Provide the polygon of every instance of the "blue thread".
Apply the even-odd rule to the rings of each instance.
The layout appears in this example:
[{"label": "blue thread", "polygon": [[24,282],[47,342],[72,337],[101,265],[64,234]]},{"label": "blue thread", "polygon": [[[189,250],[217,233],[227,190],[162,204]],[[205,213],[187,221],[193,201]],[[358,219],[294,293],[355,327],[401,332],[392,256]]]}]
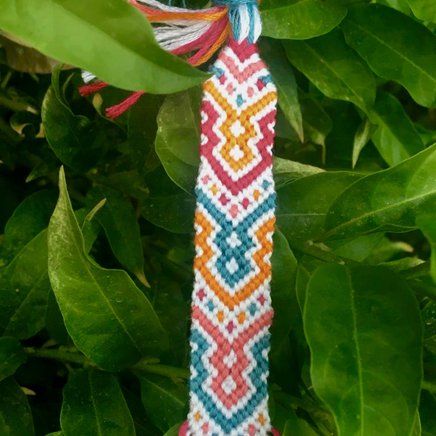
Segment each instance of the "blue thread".
[{"label": "blue thread", "polygon": [[[214,242],[217,246],[221,254],[216,261],[216,266],[219,273],[228,286],[235,287],[252,269],[252,259],[246,255],[254,246],[253,238],[249,236],[248,231],[257,220],[265,215],[268,211],[275,209],[276,194],[272,193],[247,216],[241,223],[234,225],[211,201],[201,187],[196,187],[197,202],[204,206],[210,216],[220,225],[221,229],[216,235]],[[228,240],[234,231],[241,243],[235,247],[230,246]],[[232,273],[227,269],[227,263],[227,262],[234,258],[238,266],[236,271]],[[271,184],[265,180],[266,183]]]},{"label": "blue thread", "polygon": [[214,65],[210,68],[210,72],[217,76],[219,78],[225,73],[223,69],[219,68]]},{"label": "blue thread", "polygon": [[255,29],[258,0],[214,0],[213,3],[219,6],[224,6],[228,7],[229,19],[233,30],[234,38],[239,41],[242,30],[243,23],[241,17],[241,8],[244,7],[246,8],[248,16],[248,23],[245,23],[249,26],[248,33],[248,39],[250,43],[255,43]]},{"label": "blue thread", "polygon": [[251,396],[243,409],[239,409],[232,413],[230,418],[223,413],[214,399],[205,389],[205,382],[209,375],[208,369],[204,365],[202,358],[208,351],[211,346],[206,339],[198,329],[193,328],[191,332],[191,364],[195,371],[195,376],[190,378],[190,389],[193,394],[197,396],[204,406],[210,418],[227,434],[251,416],[262,401],[267,398],[268,392],[267,384],[264,377],[268,375],[268,361],[265,357],[269,348],[270,335],[266,335],[258,339],[251,347],[250,351],[256,362],[252,369],[248,375],[255,389],[255,393]]},{"label": "blue thread", "polygon": [[258,309],[257,304],[253,302],[254,303],[251,303],[248,309],[251,315],[254,316],[256,313]]},{"label": "blue thread", "polygon": [[210,312],[214,312],[212,311],[216,308],[215,307],[214,303],[210,300],[209,301],[207,304],[207,306]]},{"label": "blue thread", "polygon": [[226,6],[230,8],[233,7],[237,7],[241,5],[257,5],[258,1],[259,0],[214,0],[213,3],[220,6]]},{"label": "blue thread", "polygon": [[267,76],[260,77],[260,79],[265,85],[269,85],[268,84],[273,82],[272,76],[271,75],[267,75]]}]

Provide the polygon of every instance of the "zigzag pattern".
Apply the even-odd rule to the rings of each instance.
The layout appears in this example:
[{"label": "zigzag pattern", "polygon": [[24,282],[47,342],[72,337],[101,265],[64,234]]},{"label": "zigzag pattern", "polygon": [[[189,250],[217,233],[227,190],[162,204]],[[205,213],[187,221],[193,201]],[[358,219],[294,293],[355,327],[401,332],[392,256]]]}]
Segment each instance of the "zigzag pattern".
[{"label": "zigzag pattern", "polygon": [[188,421],[188,435],[225,436],[267,435],[271,428],[267,405],[268,401],[267,383],[268,371],[269,331],[273,316],[270,295],[272,236],[274,230],[275,192],[272,174],[272,153],[277,97],[269,72],[259,56],[255,45],[232,40],[220,55],[213,68],[214,76],[205,83],[202,108],[201,163],[197,186],[196,236],[195,283],[192,306],[190,405]]}]

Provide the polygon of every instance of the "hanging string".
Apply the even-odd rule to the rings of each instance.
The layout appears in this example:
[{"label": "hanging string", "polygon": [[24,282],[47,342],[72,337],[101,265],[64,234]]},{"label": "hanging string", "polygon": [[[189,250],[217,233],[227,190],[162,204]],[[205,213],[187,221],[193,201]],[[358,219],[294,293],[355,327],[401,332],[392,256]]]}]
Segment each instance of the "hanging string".
[{"label": "hanging string", "polygon": [[[231,30],[231,24],[229,18],[229,9],[224,3],[207,9],[193,10],[166,5],[155,0],[129,0],[131,4],[147,17],[150,22],[158,25],[154,29],[157,42],[166,50],[173,54],[181,56],[188,55],[187,62],[196,67],[208,62],[222,46],[229,37]],[[145,91],[137,91],[132,93],[120,103],[106,109],[106,115],[113,119],[119,117],[138,101]],[[88,96],[100,91],[108,86],[107,82],[100,81],[86,71],[83,76],[85,83],[79,90],[81,96]]]}]

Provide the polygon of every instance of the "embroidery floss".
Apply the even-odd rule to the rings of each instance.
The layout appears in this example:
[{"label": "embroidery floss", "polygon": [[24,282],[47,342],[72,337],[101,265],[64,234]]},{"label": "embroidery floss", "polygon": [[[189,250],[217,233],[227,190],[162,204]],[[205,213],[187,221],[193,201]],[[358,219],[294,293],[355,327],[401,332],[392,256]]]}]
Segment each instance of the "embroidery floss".
[{"label": "embroidery floss", "polygon": [[201,113],[202,129],[200,150],[201,162],[196,190],[197,206],[195,222],[196,236],[195,282],[192,303],[190,405],[188,420],[179,435],[233,436],[265,435],[272,430],[268,410],[268,371],[269,329],[273,316],[270,294],[272,239],[275,220],[275,194],[272,170],[272,151],[277,99],[276,90],[266,66],[260,58],[255,43],[260,33],[260,19],[255,1],[220,1],[215,3],[228,5],[233,35],[212,68],[214,75],[204,85],[204,94]]},{"label": "embroidery floss", "polygon": [[[164,48],[176,54],[191,54],[187,61],[197,66],[210,59],[224,42],[228,42],[211,69],[213,76],[204,83],[201,116],[200,168],[196,188],[197,204],[195,222],[195,241],[196,255],[194,263],[195,280],[192,298],[190,408],[187,422],[180,429],[180,436],[264,436],[270,433],[279,434],[272,429],[268,409],[268,356],[270,345],[270,328],[273,316],[270,293],[272,238],[274,230],[276,197],[272,169],[272,154],[277,98],[277,92],[266,66],[259,56],[256,43],[261,33],[261,22],[256,0],[215,0],[213,7],[202,10],[190,10],[167,6],[155,0],[129,0],[152,22],[160,24],[155,30],[157,39]],[[136,92],[118,105],[108,109],[108,116],[117,117],[143,94]],[[86,95],[104,88],[106,84],[99,81],[82,86],[81,92]],[[93,82],[93,76],[85,75],[85,80]]]}]

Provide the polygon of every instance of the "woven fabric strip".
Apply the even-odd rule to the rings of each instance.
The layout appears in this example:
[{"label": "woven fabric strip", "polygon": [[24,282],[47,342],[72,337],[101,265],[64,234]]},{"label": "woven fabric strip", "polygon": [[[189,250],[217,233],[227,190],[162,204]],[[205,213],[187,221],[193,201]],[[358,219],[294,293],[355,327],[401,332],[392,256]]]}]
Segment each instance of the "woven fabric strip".
[{"label": "woven fabric strip", "polygon": [[188,435],[222,436],[267,435],[271,430],[269,414],[267,381],[268,375],[269,330],[273,316],[270,294],[272,239],[275,220],[275,192],[272,171],[272,155],[277,97],[276,89],[255,45],[245,40],[241,42],[232,39],[222,51],[213,67],[213,76],[205,82],[201,114],[201,164],[196,188],[197,204],[195,223],[196,236],[195,281],[192,302],[190,404],[189,415],[185,430]]}]

